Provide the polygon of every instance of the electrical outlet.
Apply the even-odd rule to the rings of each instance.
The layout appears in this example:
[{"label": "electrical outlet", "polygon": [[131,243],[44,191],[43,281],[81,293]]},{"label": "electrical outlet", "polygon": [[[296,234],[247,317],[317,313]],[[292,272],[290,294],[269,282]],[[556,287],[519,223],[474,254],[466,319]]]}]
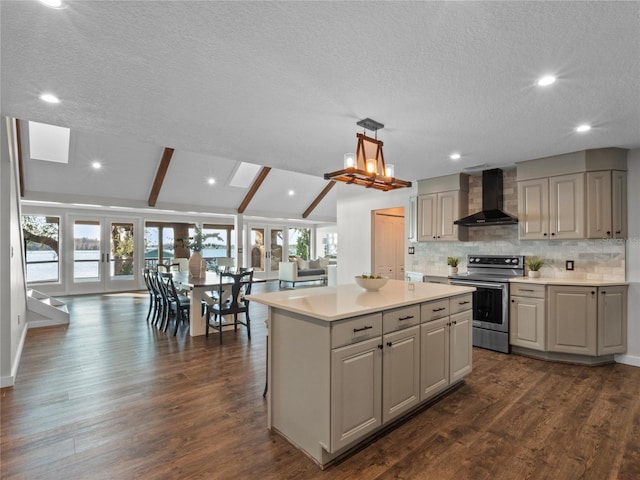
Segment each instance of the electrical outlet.
[{"label": "electrical outlet", "polygon": [[408,248],[408,254],[414,254],[415,252],[415,247],[411,246],[409,247]]},{"label": "electrical outlet", "polygon": [[572,260],[566,260],[565,267],[567,271],[573,271],[574,269],[574,261]]}]

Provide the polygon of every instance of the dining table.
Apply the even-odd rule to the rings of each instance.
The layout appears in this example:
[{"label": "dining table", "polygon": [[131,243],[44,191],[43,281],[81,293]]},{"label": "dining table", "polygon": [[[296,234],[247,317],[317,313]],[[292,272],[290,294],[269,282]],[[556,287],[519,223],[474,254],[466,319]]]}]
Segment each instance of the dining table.
[{"label": "dining table", "polygon": [[[216,272],[207,272],[202,276],[197,277],[190,275],[189,271],[171,271],[174,283],[177,289],[188,293],[190,300],[190,313],[189,317],[190,325],[189,332],[191,336],[200,336],[205,334],[205,329],[207,320],[202,308],[202,300],[209,302],[213,301],[207,293],[218,288],[221,284],[221,276]],[[232,285],[234,281],[232,276],[222,275],[222,285]],[[266,282],[266,280],[254,278],[252,283],[259,283]]]},{"label": "dining table", "polygon": [[[205,292],[213,290],[219,287],[221,282],[221,276],[215,272],[206,272],[204,276],[195,277],[190,275],[189,271],[173,271],[172,274],[174,283],[177,289],[187,292],[190,299],[190,317],[189,315],[190,326],[189,331],[191,336],[200,336],[205,334],[206,321],[206,316],[203,313],[201,300],[211,301],[211,297]],[[234,281],[232,277],[222,275],[222,285],[232,285]]]}]

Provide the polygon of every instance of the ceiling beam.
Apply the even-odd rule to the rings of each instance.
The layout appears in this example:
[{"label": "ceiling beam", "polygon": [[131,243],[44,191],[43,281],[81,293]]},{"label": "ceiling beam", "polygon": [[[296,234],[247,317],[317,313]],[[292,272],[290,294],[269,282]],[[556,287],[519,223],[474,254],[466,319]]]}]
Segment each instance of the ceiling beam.
[{"label": "ceiling beam", "polygon": [[322,200],[333,187],[337,183],[334,181],[330,181],[325,187],[322,191],[309,206],[305,211],[302,216],[302,218],[307,218]]},{"label": "ceiling beam", "polygon": [[266,177],[269,173],[272,167],[263,167],[250,188],[247,194],[241,203],[238,209],[238,213],[242,214],[244,212],[263,182]]},{"label": "ceiling beam", "polygon": [[20,125],[21,121],[17,118],[15,124],[16,132],[17,152],[17,156],[19,175],[19,183],[20,197],[24,197],[25,188],[24,169],[23,163],[22,144]]},{"label": "ceiling beam", "polygon": [[148,200],[148,206],[153,207],[156,205],[157,199],[163,184],[165,176],[168,170],[172,156],[174,152],[174,149],[169,147],[165,147],[158,170],[157,170],[153,186]]}]

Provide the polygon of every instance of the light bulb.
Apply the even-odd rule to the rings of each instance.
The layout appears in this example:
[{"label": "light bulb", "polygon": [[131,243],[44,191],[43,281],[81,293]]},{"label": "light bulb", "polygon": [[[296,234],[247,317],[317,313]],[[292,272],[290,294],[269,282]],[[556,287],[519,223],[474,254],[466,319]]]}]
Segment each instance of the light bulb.
[{"label": "light bulb", "polygon": [[352,153],[347,153],[345,154],[344,155],[344,168],[354,168],[355,166],[355,155]]},{"label": "light bulb", "polygon": [[371,158],[366,160],[366,171],[373,174],[377,173],[377,163],[376,159]]},{"label": "light bulb", "polygon": [[386,164],[385,167],[385,175],[388,177],[394,177],[394,164]]}]

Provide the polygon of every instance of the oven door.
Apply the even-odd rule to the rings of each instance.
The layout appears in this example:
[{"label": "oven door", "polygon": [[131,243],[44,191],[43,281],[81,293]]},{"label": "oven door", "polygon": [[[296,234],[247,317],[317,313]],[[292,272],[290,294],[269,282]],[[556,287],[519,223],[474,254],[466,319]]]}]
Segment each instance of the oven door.
[{"label": "oven door", "polygon": [[450,283],[454,285],[461,285],[475,287],[476,291],[473,294],[473,326],[481,328],[503,332],[508,332],[508,305],[509,287],[508,283],[500,283],[477,281],[450,279]]}]

